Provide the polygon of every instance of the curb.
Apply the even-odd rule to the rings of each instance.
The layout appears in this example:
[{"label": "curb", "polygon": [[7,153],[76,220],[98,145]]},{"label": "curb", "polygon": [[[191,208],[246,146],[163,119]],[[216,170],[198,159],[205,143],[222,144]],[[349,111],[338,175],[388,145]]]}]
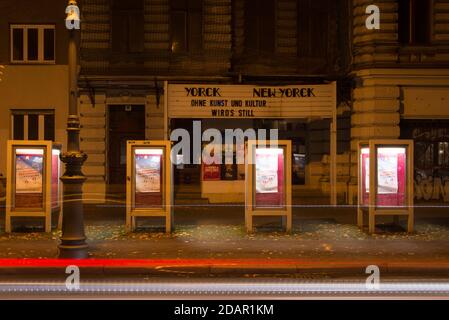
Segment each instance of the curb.
[{"label": "curb", "polygon": [[81,274],[109,276],[144,275],[167,277],[179,275],[196,276],[214,275],[219,276],[241,276],[249,274],[266,275],[301,275],[306,276],[315,274],[324,275],[366,275],[365,269],[369,265],[375,265],[379,267],[381,274],[400,275],[439,275],[449,277],[449,261],[438,262],[432,261],[399,261],[386,262],[382,261],[360,261],[356,262],[338,261],[323,261],[317,260],[313,261],[283,260],[243,260],[216,260],[212,259],[182,260],[121,260],[117,259],[105,260],[87,260],[25,259],[4,260],[0,259],[0,276],[26,275],[45,276],[66,276],[65,270],[67,266],[72,265],[79,266]]}]

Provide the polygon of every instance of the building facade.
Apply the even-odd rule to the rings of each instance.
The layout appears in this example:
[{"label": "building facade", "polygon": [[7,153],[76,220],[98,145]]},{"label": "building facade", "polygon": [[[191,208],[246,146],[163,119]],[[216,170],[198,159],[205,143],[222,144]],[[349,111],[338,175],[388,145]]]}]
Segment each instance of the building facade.
[{"label": "building facade", "polygon": [[[84,188],[91,194],[111,194],[121,189],[124,183],[124,142],[129,139],[167,139],[175,129],[183,128],[192,133],[193,121],[200,121],[203,131],[209,128],[224,129],[279,129],[280,139],[292,139],[296,161],[294,179],[295,189],[321,198],[329,187],[329,165],[325,160],[330,151],[330,122],[315,116],[284,118],[274,116],[267,118],[249,113],[245,116],[202,116],[193,109],[182,116],[173,113],[171,104],[164,110],[165,98],[164,83],[219,87],[225,85],[242,85],[273,87],[291,85],[304,86],[337,82],[339,94],[338,147],[340,163],[348,168],[345,172],[340,170],[340,183],[345,186],[349,176],[349,165],[343,163],[349,154],[349,112],[350,84],[345,78],[349,70],[350,56],[348,35],[350,8],[349,1],[296,1],[192,0],[173,1],[169,0],[119,1],[85,0],[81,8],[83,16],[80,84],[81,130],[82,148],[90,156],[84,171],[90,177]],[[191,199],[198,195],[195,201],[206,200],[212,202],[243,202],[244,190],[242,169],[238,166],[230,167],[222,166],[219,180],[224,182],[214,190],[203,186],[202,165],[176,166],[175,178],[178,201],[184,193]]]},{"label": "building facade", "polygon": [[52,140],[66,144],[66,131],[68,92],[68,79],[67,56],[68,36],[64,23],[64,13],[66,4],[60,1],[43,0],[37,5],[30,6],[29,1],[0,1],[0,11],[2,15],[0,22],[0,65],[3,65],[0,86],[0,174],[6,177],[6,143],[8,139],[25,140]]},{"label": "building facade", "polygon": [[351,156],[352,162],[351,177],[353,186],[357,183],[356,154],[358,141],[378,138],[383,139],[398,138],[413,139],[415,146],[414,164],[415,200],[445,202],[449,201],[448,160],[448,138],[449,60],[449,2],[442,0],[421,1],[411,0],[391,0],[379,2],[381,14],[381,23],[380,30],[368,30],[365,26],[366,15],[365,10],[368,1],[357,0],[353,2],[353,56],[352,75],[354,83],[351,125]]},{"label": "building facade", "polygon": [[[449,98],[449,0],[384,0],[377,3],[364,0],[183,0],[79,0],[82,21],[80,49],[79,104],[81,127],[81,148],[89,156],[83,170],[88,179],[84,186],[84,200],[99,202],[122,194],[125,186],[126,140],[167,140],[175,129],[183,128],[192,133],[194,120],[200,122],[202,129],[278,129],[280,139],[293,140],[293,203],[327,203],[332,184],[336,184],[339,203],[353,203],[357,187],[357,145],[359,141],[377,138],[406,138],[415,140],[415,180],[416,198],[423,201],[448,201],[449,135],[447,131],[449,114],[446,104]],[[5,151],[7,138],[34,139],[38,120],[37,138],[50,138],[65,143],[65,125],[68,96],[66,57],[67,33],[63,24],[65,2],[46,0],[38,11],[25,10],[27,1],[15,1],[14,8],[6,1],[0,1],[0,7],[9,14],[0,24],[2,39],[17,39],[0,43],[0,64],[7,65],[0,86],[0,111],[11,116],[0,119],[0,147]],[[176,108],[169,103],[167,84],[200,87],[235,86],[237,94],[245,88],[282,88],[288,86],[299,89],[336,83],[335,104],[337,145],[336,182],[331,182],[331,125],[329,119],[312,113],[308,115],[293,112],[292,117],[246,113],[238,117],[226,115],[205,116],[186,105],[186,113],[173,113]],[[222,183],[204,186],[204,167],[196,163],[175,167],[176,201],[243,202],[244,178],[241,167],[221,165],[213,178]],[[380,9],[380,30],[365,28],[366,6],[376,4]],[[38,61],[28,61],[29,30],[44,44],[37,46]],[[54,30],[54,58],[48,48],[51,34],[47,29]],[[54,120],[54,137],[46,133],[53,116]],[[7,171],[3,155],[0,161],[0,172]],[[15,30],[25,24],[24,32]],[[21,2],[24,10],[17,9]]]}]

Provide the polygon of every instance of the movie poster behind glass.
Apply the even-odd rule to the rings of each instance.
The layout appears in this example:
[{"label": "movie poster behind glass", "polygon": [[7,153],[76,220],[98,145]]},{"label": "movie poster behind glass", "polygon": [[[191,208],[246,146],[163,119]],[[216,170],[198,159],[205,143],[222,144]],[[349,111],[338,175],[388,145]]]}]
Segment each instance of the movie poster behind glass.
[{"label": "movie poster behind glass", "polygon": [[255,203],[257,207],[278,207],[284,205],[284,154],[283,149],[257,148],[255,156],[255,185],[256,183],[255,192]]},{"label": "movie poster behind glass", "polygon": [[378,194],[396,194],[398,190],[398,159],[396,154],[378,154]]},{"label": "movie poster behind glass", "polygon": [[293,154],[293,162],[292,166],[293,178],[293,184],[305,184],[305,172],[306,158],[305,154]]},{"label": "movie poster behind glass", "polygon": [[376,204],[379,206],[401,206],[405,205],[406,178],[405,173],[406,149],[398,147],[383,147],[377,149],[377,195]]},{"label": "movie poster behind glass", "polygon": [[39,209],[43,207],[43,197],[44,189],[43,184],[44,162],[44,150],[41,148],[37,148],[33,149],[15,149],[15,197],[14,206],[17,208],[35,208]]},{"label": "movie poster behind glass", "polygon": [[231,181],[233,180],[237,180],[237,165],[235,164],[226,164],[226,163],[222,165],[222,172],[221,176],[222,180],[227,180]]},{"label": "movie poster behind glass", "polygon": [[219,164],[203,164],[203,181],[217,181],[221,180],[221,165]]},{"label": "movie poster behind glass", "polygon": [[216,149],[221,150],[221,149],[213,145],[209,144],[204,146],[204,151],[210,158],[207,164],[203,159],[202,163],[202,167],[203,181],[217,181],[221,180],[221,161],[220,157],[221,155],[221,151],[217,153]]},{"label": "movie poster behind glass", "polygon": [[278,193],[278,167],[277,154],[273,153],[265,153],[257,152],[261,149],[256,150],[256,193]]},{"label": "movie poster behind glass", "polygon": [[162,185],[163,187],[162,178],[163,149],[135,149],[135,208],[141,208],[162,207]]}]

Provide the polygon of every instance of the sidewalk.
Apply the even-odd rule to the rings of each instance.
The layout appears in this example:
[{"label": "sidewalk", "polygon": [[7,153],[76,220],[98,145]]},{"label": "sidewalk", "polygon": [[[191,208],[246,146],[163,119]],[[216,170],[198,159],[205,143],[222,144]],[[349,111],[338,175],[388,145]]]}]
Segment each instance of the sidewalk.
[{"label": "sidewalk", "polygon": [[[449,273],[449,208],[417,208],[416,213],[416,233],[409,235],[404,232],[405,221],[401,221],[402,226],[391,225],[391,217],[379,221],[378,229],[379,233],[371,236],[355,226],[355,209],[346,207],[334,208],[294,208],[293,234],[285,234],[279,227],[281,222],[274,218],[263,218],[256,221],[257,233],[247,234],[244,229],[244,212],[242,206],[178,206],[175,212],[175,232],[166,235],[161,228],[154,227],[155,222],[161,224],[162,220],[150,219],[139,221],[137,233],[126,234],[124,230],[124,208],[110,205],[95,206],[89,205],[85,209],[86,231],[89,247],[90,266],[83,266],[93,272],[142,272],[146,273],[181,272],[221,274],[232,273],[297,273],[303,270],[310,272],[323,272],[327,270],[339,270],[343,272],[359,272],[368,265],[375,264],[391,272],[401,271]],[[0,234],[0,262],[0,273],[12,273],[14,265],[23,271],[26,265],[19,266],[21,260],[4,260],[9,259],[43,259],[41,263],[37,260],[30,260],[35,267],[27,265],[29,271],[38,268],[62,269],[57,260],[47,260],[57,257],[57,247],[59,232],[55,231],[51,234],[36,232],[41,224],[27,222],[17,223],[18,231],[10,235],[3,233],[3,214],[2,216]]]}]

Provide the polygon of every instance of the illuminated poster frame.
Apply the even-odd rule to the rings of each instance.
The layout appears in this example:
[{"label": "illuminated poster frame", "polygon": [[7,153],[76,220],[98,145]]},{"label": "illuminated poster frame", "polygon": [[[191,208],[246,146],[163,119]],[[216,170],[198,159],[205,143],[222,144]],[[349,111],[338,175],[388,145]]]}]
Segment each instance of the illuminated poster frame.
[{"label": "illuminated poster frame", "polygon": [[51,232],[52,224],[52,213],[57,213],[62,214],[62,197],[60,175],[61,177],[61,163],[60,159],[61,145],[50,141],[39,140],[35,141],[13,140],[8,140],[7,145],[7,176],[5,232],[10,233],[12,224],[12,217],[41,217],[45,218],[45,232]]},{"label": "illuminated poster frame", "polygon": [[282,217],[282,224],[285,228],[287,232],[291,232],[292,226],[292,214],[291,205],[292,201],[291,182],[291,168],[292,162],[291,141],[287,140],[269,141],[258,141],[252,140],[247,142],[247,160],[245,164],[245,223],[247,232],[253,232],[253,220],[254,216],[278,216]]},{"label": "illuminated poster frame", "polygon": [[126,231],[131,232],[135,230],[137,217],[165,217],[165,228],[167,233],[171,232],[173,228],[173,218],[172,167],[170,158],[171,148],[171,141],[127,141],[127,171],[126,194]]},{"label": "illuminated poster frame", "polygon": [[[360,228],[363,228],[363,218],[365,213],[368,213],[369,219],[368,227],[369,233],[375,233],[375,219],[376,215],[390,215],[395,217],[396,222],[400,215],[408,217],[407,230],[409,233],[413,232],[414,224],[414,195],[413,172],[413,140],[372,140],[358,142],[358,194],[357,223]],[[370,191],[375,189],[375,193]]]}]

